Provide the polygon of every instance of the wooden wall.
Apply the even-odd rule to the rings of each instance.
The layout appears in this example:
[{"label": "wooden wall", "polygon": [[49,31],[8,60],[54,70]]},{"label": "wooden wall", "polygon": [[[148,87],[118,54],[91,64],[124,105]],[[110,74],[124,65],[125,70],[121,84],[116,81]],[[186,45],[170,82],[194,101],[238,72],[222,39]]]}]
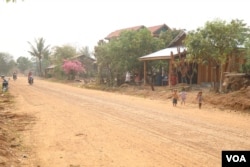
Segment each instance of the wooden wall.
[{"label": "wooden wall", "polygon": [[215,72],[215,68],[214,68],[209,64],[210,65],[205,65],[199,64],[198,67],[198,73],[197,80],[197,84],[201,84],[203,82],[211,82],[215,80],[212,77]]}]

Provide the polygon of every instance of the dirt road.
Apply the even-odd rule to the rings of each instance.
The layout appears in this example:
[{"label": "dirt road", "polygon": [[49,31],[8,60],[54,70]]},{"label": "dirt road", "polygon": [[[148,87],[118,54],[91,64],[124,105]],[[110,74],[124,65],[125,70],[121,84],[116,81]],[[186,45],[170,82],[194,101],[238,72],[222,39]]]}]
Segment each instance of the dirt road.
[{"label": "dirt road", "polygon": [[203,108],[199,110],[196,105],[189,104],[182,106],[173,107],[170,100],[162,101],[91,90],[83,89],[62,84],[49,82],[35,78],[35,82],[33,86],[28,85],[26,78],[19,77],[17,81],[10,82],[10,92],[16,95],[16,113],[28,113],[36,116],[36,122],[31,129],[25,132],[23,142],[31,148],[30,153],[23,162],[23,166],[34,167],[150,167],[221,167],[221,150],[250,150],[250,115],[216,110],[212,108]]}]

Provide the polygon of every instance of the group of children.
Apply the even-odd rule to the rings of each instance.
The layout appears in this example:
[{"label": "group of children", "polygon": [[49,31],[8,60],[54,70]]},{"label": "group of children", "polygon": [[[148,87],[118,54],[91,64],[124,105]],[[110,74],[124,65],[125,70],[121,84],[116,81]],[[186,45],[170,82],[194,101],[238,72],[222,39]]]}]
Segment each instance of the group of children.
[{"label": "group of children", "polygon": [[[182,88],[181,92],[179,94],[176,89],[173,91],[172,98],[173,102],[173,106],[176,106],[177,104],[177,102],[180,96],[181,104],[184,105],[185,105],[185,101],[186,101],[187,94],[185,90],[185,88]],[[199,109],[201,109],[202,104],[203,100],[202,91],[199,91],[196,97],[196,99],[198,103]]]}]

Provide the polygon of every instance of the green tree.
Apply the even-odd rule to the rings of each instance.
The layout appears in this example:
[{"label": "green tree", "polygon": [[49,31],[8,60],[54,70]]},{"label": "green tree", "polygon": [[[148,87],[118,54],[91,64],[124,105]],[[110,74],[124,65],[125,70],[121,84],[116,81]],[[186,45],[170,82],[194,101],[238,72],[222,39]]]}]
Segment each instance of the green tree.
[{"label": "green tree", "polygon": [[17,61],[17,66],[19,70],[23,73],[32,66],[32,62],[28,59],[29,58],[23,57],[22,56],[18,58]]},{"label": "green tree", "polygon": [[51,64],[55,65],[54,74],[55,77],[57,78],[64,79],[65,77],[65,75],[62,68],[61,67],[65,59],[66,60],[72,58],[77,55],[76,48],[70,45],[65,45],[61,46],[56,46],[52,48],[52,54],[50,56],[50,60]]},{"label": "green tree", "polygon": [[[17,2],[17,0],[4,0],[8,3],[12,2],[13,3]],[[23,1],[25,0],[21,0]]]},{"label": "green tree", "polygon": [[204,28],[199,28],[195,31],[189,32],[185,41],[185,44],[188,49],[188,55],[192,60],[196,59],[196,63],[204,62],[202,63],[209,62],[213,64],[216,70],[216,74],[219,74],[219,76],[215,76],[215,81],[219,81],[219,90],[222,91],[222,78],[224,70],[222,67],[225,63],[229,61],[231,55],[236,54],[239,56],[242,55],[238,52],[242,46],[247,49],[246,43],[249,38],[249,34],[250,30],[245,23],[241,20],[233,20],[229,23],[218,19],[214,20],[214,21],[206,23]]},{"label": "green tree", "polygon": [[10,72],[15,65],[15,61],[14,60],[12,55],[11,57],[11,55],[7,53],[2,53],[1,51],[0,56],[0,70],[1,74],[7,75],[9,72],[10,74]]},{"label": "green tree", "polygon": [[246,42],[247,47],[245,61],[245,63],[242,67],[242,72],[244,72],[250,74],[250,38],[247,43]]},{"label": "green tree", "polygon": [[99,84],[103,84],[104,82],[104,77],[105,79],[107,72],[108,74],[107,70],[109,66],[110,61],[108,47],[108,43],[102,40],[101,39],[98,43],[98,46],[95,47],[95,56],[97,59],[97,72],[98,70],[97,79]]},{"label": "green tree", "polygon": [[7,3],[12,2],[16,2],[16,0],[6,0]]},{"label": "green tree", "polygon": [[168,30],[160,33],[160,34],[159,38],[163,40],[164,41],[164,45],[167,47],[176,36],[182,31],[184,30],[172,29],[172,30],[170,29]]},{"label": "green tree", "polygon": [[[196,72],[195,65],[197,64],[201,64],[208,65],[208,62],[211,62],[216,66],[217,63],[211,58],[209,52],[210,54],[213,50],[213,46],[212,48],[203,37],[202,33],[201,33],[198,28],[197,31],[190,31],[184,42],[188,50],[186,58],[186,62],[187,62],[189,67],[190,67],[187,73],[187,75],[190,81],[192,81],[192,79],[194,75],[197,71]],[[203,49],[206,48],[206,50]],[[192,84],[191,82],[189,83]]]},{"label": "green tree", "polygon": [[51,61],[55,64],[59,64],[57,63],[61,64],[64,62],[62,61],[73,57],[77,55],[76,48],[70,45],[64,45],[62,46],[57,46],[53,47],[51,57],[50,55]]},{"label": "green tree", "polygon": [[[109,85],[112,86],[117,83],[119,84],[123,81],[125,73],[129,71],[132,73],[136,72],[140,72],[142,69],[142,65],[138,58],[144,55],[151,53],[164,47],[164,43],[161,39],[153,37],[150,32],[146,29],[142,29],[138,31],[126,31],[122,32],[119,38],[113,39],[107,43],[105,42],[99,42],[99,46],[95,48],[95,57],[96,55],[99,71],[102,72],[106,71],[106,75]],[[117,80],[118,82],[114,81]]]},{"label": "green tree", "polygon": [[82,47],[79,52],[81,54],[85,55],[87,57],[91,57],[91,53],[90,52],[89,47],[85,46],[86,47]]},{"label": "green tree", "polygon": [[35,46],[33,45],[29,42],[27,43],[29,43],[31,48],[30,48],[31,50],[27,52],[29,52],[31,56],[33,56],[37,58],[39,63],[39,75],[42,76],[42,62],[41,62],[44,57],[48,57],[48,56],[50,53],[49,47],[50,47],[49,45],[45,46],[45,39],[41,38],[37,38],[39,39],[35,39]]},{"label": "green tree", "polygon": [[91,77],[96,76],[96,67],[95,63],[92,63],[96,60],[93,54],[93,53],[90,52],[89,47],[85,46],[86,47],[82,47],[79,51],[79,55],[84,55],[80,60],[85,67],[86,70],[85,73],[82,73],[82,77]]}]

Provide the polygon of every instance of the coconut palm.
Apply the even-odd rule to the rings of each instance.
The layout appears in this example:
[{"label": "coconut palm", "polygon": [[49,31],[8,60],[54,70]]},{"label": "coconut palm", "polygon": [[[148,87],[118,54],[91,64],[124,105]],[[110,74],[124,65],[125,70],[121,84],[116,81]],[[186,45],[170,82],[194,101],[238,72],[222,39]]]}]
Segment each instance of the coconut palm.
[{"label": "coconut palm", "polygon": [[42,75],[42,71],[41,60],[46,57],[48,57],[48,56],[50,53],[49,49],[49,45],[47,46],[45,46],[45,39],[41,38],[37,38],[39,39],[35,39],[35,42],[36,46],[32,45],[29,41],[28,43],[30,44],[31,49],[32,50],[27,52],[31,53],[29,54],[35,57],[39,60],[39,73],[41,77]]},{"label": "coconut palm", "polygon": [[6,0],[7,4],[9,2],[16,2],[16,0]]}]

